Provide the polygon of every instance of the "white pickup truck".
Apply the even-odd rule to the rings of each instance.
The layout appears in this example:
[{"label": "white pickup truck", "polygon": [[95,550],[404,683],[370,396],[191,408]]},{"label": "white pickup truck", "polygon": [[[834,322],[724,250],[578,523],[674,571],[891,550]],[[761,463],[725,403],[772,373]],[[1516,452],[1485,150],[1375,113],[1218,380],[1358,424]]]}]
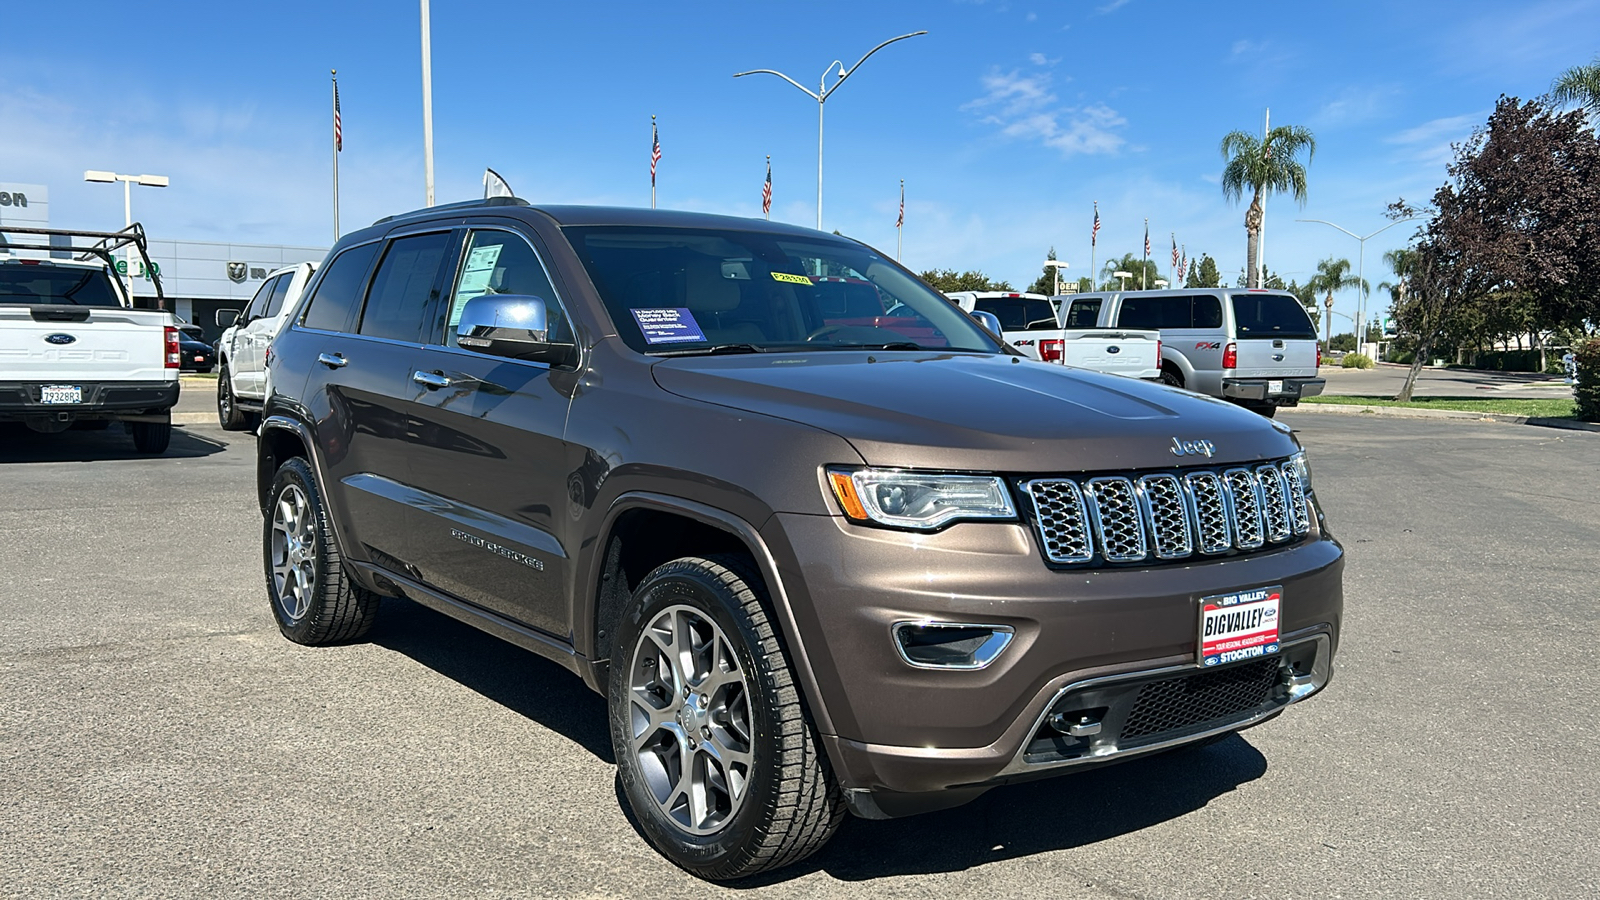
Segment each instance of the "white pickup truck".
[{"label": "white pickup truck", "polygon": [[171,313],[155,309],[137,309],[113,267],[113,251],[133,246],[151,271],[141,227],[136,224],[120,232],[76,232],[5,227],[5,244],[0,256],[0,422],[21,422],[35,432],[53,434],[72,428],[101,429],[116,421],[126,423],[138,452],[158,455],[168,448],[171,430],[170,409],[178,402],[180,357],[178,324]]},{"label": "white pickup truck", "polygon": [[1130,377],[1154,380],[1160,377],[1161,348],[1159,331],[1100,327],[1064,328],[1060,322],[1057,303],[1044,295],[1018,292],[983,292],[965,291],[946,293],[948,297],[967,313],[980,312],[994,315],[1001,325],[1001,337],[1009,344],[1033,359]]}]

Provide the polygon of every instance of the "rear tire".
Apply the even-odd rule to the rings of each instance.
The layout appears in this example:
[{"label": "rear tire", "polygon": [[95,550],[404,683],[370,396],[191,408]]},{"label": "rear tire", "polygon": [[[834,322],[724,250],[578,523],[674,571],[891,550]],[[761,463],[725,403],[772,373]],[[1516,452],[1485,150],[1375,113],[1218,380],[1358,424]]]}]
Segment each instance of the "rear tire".
[{"label": "rear tire", "polygon": [[1161,373],[1159,379],[1160,383],[1180,389],[1184,387],[1184,382],[1181,372],[1170,366],[1162,366]]},{"label": "rear tire", "polygon": [[221,364],[218,381],[217,396],[217,408],[220,427],[226,431],[243,431],[249,426],[247,415],[239,409],[231,387],[231,379],[226,361]]},{"label": "rear tire", "polygon": [[153,455],[162,453],[169,447],[172,427],[170,420],[162,422],[130,422],[132,437],[137,452]]},{"label": "rear tire", "polygon": [[648,842],[670,861],[701,878],[714,881],[738,879],[794,863],[821,849],[841,823],[845,807],[775,629],[764,608],[762,580],[748,559],[736,556],[678,559],[658,567],[641,582],[621,617],[612,656],[608,697],[613,745],[622,789]]},{"label": "rear tire", "polygon": [[311,468],[303,458],[295,457],[285,462],[276,472],[264,521],[263,558],[271,610],[283,636],[297,643],[315,646],[352,641],[364,637],[374,624],[381,597],[358,586],[345,573],[330,519]]}]

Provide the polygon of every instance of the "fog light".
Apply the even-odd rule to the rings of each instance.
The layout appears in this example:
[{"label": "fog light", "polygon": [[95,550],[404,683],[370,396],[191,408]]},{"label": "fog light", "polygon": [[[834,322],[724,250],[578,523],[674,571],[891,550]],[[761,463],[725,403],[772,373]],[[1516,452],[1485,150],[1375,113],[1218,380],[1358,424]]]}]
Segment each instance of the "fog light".
[{"label": "fog light", "polygon": [[1011,626],[919,621],[897,622],[892,628],[897,651],[904,661],[915,667],[976,670],[986,667],[1004,651],[1015,635]]}]

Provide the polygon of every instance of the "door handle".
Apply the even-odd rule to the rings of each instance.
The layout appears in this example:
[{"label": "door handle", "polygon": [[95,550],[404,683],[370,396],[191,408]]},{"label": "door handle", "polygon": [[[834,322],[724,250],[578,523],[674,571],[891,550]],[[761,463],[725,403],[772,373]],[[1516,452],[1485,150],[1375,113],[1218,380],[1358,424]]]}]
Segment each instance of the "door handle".
[{"label": "door handle", "polygon": [[343,368],[349,362],[340,354],[335,354],[321,353],[318,357],[318,362],[329,367],[331,369]]},{"label": "door handle", "polygon": [[451,384],[451,379],[441,373],[435,372],[426,372],[418,370],[413,372],[412,381],[431,390],[447,387]]}]

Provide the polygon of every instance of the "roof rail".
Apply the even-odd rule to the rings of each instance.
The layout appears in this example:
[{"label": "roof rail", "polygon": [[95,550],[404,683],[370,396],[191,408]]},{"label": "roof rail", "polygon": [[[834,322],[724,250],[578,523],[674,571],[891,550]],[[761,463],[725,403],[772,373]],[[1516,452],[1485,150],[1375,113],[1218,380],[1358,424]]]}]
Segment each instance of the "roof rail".
[{"label": "roof rail", "polygon": [[525,199],[514,197],[498,196],[484,199],[436,205],[380,218],[373,223],[374,226],[402,219],[444,210],[461,210],[473,208],[500,207],[510,206],[525,207],[530,205]]}]

